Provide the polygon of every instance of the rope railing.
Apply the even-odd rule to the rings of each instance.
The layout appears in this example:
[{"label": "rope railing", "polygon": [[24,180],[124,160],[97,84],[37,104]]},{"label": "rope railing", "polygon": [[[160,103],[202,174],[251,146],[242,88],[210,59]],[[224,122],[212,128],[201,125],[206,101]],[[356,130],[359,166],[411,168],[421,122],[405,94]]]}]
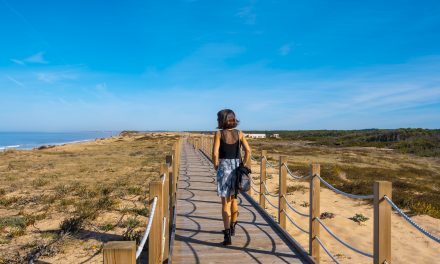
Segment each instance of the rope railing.
[{"label": "rope railing", "polygon": [[319,218],[315,218],[314,220],[318,221],[323,228],[334,238],[343,245],[348,248],[358,253],[367,257],[373,258],[373,255],[369,253],[367,253],[356,248],[345,242],[332,232]]},{"label": "rope railing", "polygon": [[266,163],[266,168],[268,166],[273,168],[277,168],[277,166],[270,163],[267,158],[266,156],[262,157],[265,159]]},{"label": "rope railing", "polygon": [[401,209],[394,204],[390,198],[385,195],[384,198],[391,206],[394,210],[398,212],[398,214],[402,216],[406,221],[414,227],[420,232],[431,239],[438,243],[440,243],[440,239],[429,232],[427,231],[416,223],[411,219],[404,213],[403,213]]},{"label": "rope railing", "polygon": [[331,259],[336,263],[339,264],[339,262],[329,251],[323,244],[321,240],[320,240],[318,236],[313,237],[317,240],[320,245]]},{"label": "rope railing", "polygon": [[296,209],[291,205],[290,204],[288,200],[287,200],[285,196],[282,196],[282,198],[286,201],[286,205],[293,211],[299,215],[304,217],[308,217],[310,216],[309,214],[305,214],[301,212]]},{"label": "rope railing", "polygon": [[375,197],[372,195],[356,195],[347,193],[340,190],[336,188],[327,182],[322,178],[318,175],[314,175],[319,178],[320,181],[330,189],[336,193],[343,195],[350,198],[357,199],[372,199]]},{"label": "rope railing", "polygon": [[156,195],[153,200],[152,207],[146,228],[144,232],[144,234],[140,243],[137,249],[136,254],[136,259],[138,259],[144,247],[150,232],[152,223],[154,218],[154,215],[156,211],[157,201],[158,201],[158,197]]},{"label": "rope railing", "polygon": [[273,207],[273,208],[278,209],[278,206],[275,206],[274,203],[273,205],[271,201],[270,203],[270,201],[264,193],[263,194],[263,195],[268,203]]},{"label": "rope railing", "polygon": [[254,185],[259,185],[259,183],[257,183],[251,178],[253,177],[250,177],[251,181]]},{"label": "rope railing", "polygon": [[254,191],[258,194],[260,194],[260,192],[253,187],[251,183],[250,187],[252,188],[253,192]]},{"label": "rope railing", "polygon": [[307,234],[309,234],[309,232],[305,230],[295,223],[295,222],[287,213],[284,209],[282,211],[284,212],[286,216],[290,223],[294,225],[296,227],[301,231]]},{"label": "rope railing", "polygon": [[305,176],[298,176],[292,173],[286,163],[281,164],[286,168],[288,174],[293,178],[298,180],[302,180],[310,178],[310,176],[309,175]]},{"label": "rope railing", "polygon": [[272,197],[278,197],[278,194],[276,194],[269,192],[269,191],[265,182],[264,181],[262,182],[264,187],[265,193],[266,194]]}]

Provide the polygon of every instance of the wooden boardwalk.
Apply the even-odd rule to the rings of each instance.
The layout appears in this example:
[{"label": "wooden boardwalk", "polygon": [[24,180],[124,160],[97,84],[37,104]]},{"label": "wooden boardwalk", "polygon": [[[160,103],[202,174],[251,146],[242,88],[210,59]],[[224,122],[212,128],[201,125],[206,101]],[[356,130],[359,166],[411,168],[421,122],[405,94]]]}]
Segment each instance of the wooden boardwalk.
[{"label": "wooden boardwalk", "polygon": [[176,230],[172,253],[172,263],[179,263],[307,263],[295,249],[285,239],[277,229],[273,227],[253,205],[243,196],[239,195],[239,219],[232,245],[226,247],[221,244],[223,240],[222,230],[224,229],[221,214],[221,202],[216,193],[215,176],[215,171],[210,161],[200,152],[187,143],[182,145],[180,178],[178,184]]}]

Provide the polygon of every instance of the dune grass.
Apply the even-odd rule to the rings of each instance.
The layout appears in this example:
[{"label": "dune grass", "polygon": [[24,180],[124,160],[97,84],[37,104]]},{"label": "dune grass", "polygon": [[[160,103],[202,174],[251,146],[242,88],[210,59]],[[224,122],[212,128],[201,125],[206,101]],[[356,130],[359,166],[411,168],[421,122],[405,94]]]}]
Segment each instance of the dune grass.
[{"label": "dune grass", "polygon": [[91,256],[100,250],[102,243],[109,239],[123,239],[134,240],[139,239],[149,214],[147,205],[148,187],[150,181],[159,177],[160,163],[163,163],[177,137],[170,134],[142,134],[131,132],[118,137],[91,142],[25,151],[9,150],[0,154],[0,263],[20,263],[28,261],[36,255],[41,255],[40,259],[55,257],[63,254],[70,257],[81,256]]}]

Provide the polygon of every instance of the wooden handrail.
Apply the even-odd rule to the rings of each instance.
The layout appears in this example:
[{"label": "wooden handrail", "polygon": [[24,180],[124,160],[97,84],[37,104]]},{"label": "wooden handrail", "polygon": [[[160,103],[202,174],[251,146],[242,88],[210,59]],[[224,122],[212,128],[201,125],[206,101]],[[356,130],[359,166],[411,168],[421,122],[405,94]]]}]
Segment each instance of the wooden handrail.
[{"label": "wooden handrail", "polygon": [[[171,155],[167,155],[165,161],[160,168],[160,174],[163,178],[158,181],[151,181],[149,187],[149,195],[150,215],[153,215],[152,223],[148,240],[148,259],[150,264],[157,264],[162,263],[170,258],[170,235],[175,216],[174,213],[174,208],[176,205],[176,197],[177,183],[179,174],[180,162],[180,153],[182,141],[180,137],[173,146]],[[104,264],[136,264],[136,243],[133,241],[110,241],[105,244],[103,248],[103,260]],[[156,211],[152,212],[151,207],[155,197],[157,197]]]},{"label": "wooden handrail", "polygon": [[264,210],[265,208],[265,199],[264,195],[265,191],[264,185],[266,180],[266,159],[265,159],[267,152],[266,150],[262,150],[261,153],[260,173],[260,180],[259,193],[260,191],[259,198],[259,204]]},{"label": "wooden handrail", "polygon": [[374,241],[374,264],[391,263],[391,208],[390,204],[385,201],[384,197],[385,195],[390,198],[392,197],[392,187],[391,182],[379,181],[374,183]]},{"label": "wooden handrail", "polygon": [[278,221],[282,228],[286,230],[286,210],[287,208],[286,203],[286,199],[282,199],[286,197],[287,187],[287,171],[283,164],[287,162],[287,156],[280,156],[279,161],[279,187],[278,208]]},{"label": "wooden handrail", "polygon": [[316,176],[320,176],[320,164],[310,164],[310,202],[309,225],[309,252],[312,257],[316,263],[320,263],[320,246],[316,238],[320,236],[320,226],[316,219],[320,217],[320,179]]}]

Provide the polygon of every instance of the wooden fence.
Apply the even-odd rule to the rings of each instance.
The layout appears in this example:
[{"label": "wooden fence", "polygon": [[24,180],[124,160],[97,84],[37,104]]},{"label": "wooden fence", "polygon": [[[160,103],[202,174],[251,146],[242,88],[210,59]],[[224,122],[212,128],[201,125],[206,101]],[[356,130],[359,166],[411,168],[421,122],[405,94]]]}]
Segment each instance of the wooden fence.
[{"label": "wooden fence", "polygon": [[[336,189],[323,180],[320,176],[320,164],[310,164],[310,174],[303,177],[297,177],[297,179],[308,180],[309,184],[310,209],[309,214],[303,216],[309,217],[309,230],[301,230],[309,234],[309,254],[317,264],[320,262],[320,249],[322,248],[336,263],[340,263],[336,259],[323,244],[320,238],[320,232],[326,231],[345,246],[354,251],[367,257],[372,258],[372,262],[376,264],[391,263],[391,207],[384,197],[391,199],[392,187],[390,182],[382,181],[376,181],[372,187],[373,195],[360,196],[348,194]],[[363,252],[346,243],[329,230],[320,219],[320,185],[322,181],[332,190],[338,193],[352,198],[367,199],[373,199],[374,207],[374,225],[373,248],[372,253]],[[287,156],[280,156],[278,164],[271,166],[279,170],[279,179],[278,177],[279,191],[275,194],[278,198],[278,205],[270,205],[278,210],[278,218],[277,223],[282,229],[287,231],[286,226],[288,221],[299,228],[286,213],[289,209],[297,213],[287,202],[286,192],[287,188],[287,177],[289,174],[294,176],[290,171],[287,165]],[[267,201],[269,203],[267,196],[270,195],[266,187],[266,169],[269,163],[266,150],[262,150],[259,158],[253,160],[260,163],[259,188],[255,189],[251,188],[247,194],[251,195],[253,191],[259,193],[258,205],[265,210]],[[188,141],[210,158],[212,158],[213,136],[201,136],[199,137],[191,137]],[[322,226],[326,230],[320,230]]]},{"label": "wooden fence", "polygon": [[[150,215],[145,233],[143,239],[144,244],[148,237],[148,263],[153,264],[163,263],[168,260],[170,254],[172,233],[175,228],[175,213],[177,184],[179,176],[180,161],[181,139],[179,139],[173,146],[171,155],[166,156],[166,159],[160,168],[160,180],[150,182],[149,187],[149,201]],[[144,249],[144,245],[141,240],[141,244],[136,248],[136,241],[112,241],[106,243],[103,248],[103,260],[104,264],[135,264],[141,253]]]}]

